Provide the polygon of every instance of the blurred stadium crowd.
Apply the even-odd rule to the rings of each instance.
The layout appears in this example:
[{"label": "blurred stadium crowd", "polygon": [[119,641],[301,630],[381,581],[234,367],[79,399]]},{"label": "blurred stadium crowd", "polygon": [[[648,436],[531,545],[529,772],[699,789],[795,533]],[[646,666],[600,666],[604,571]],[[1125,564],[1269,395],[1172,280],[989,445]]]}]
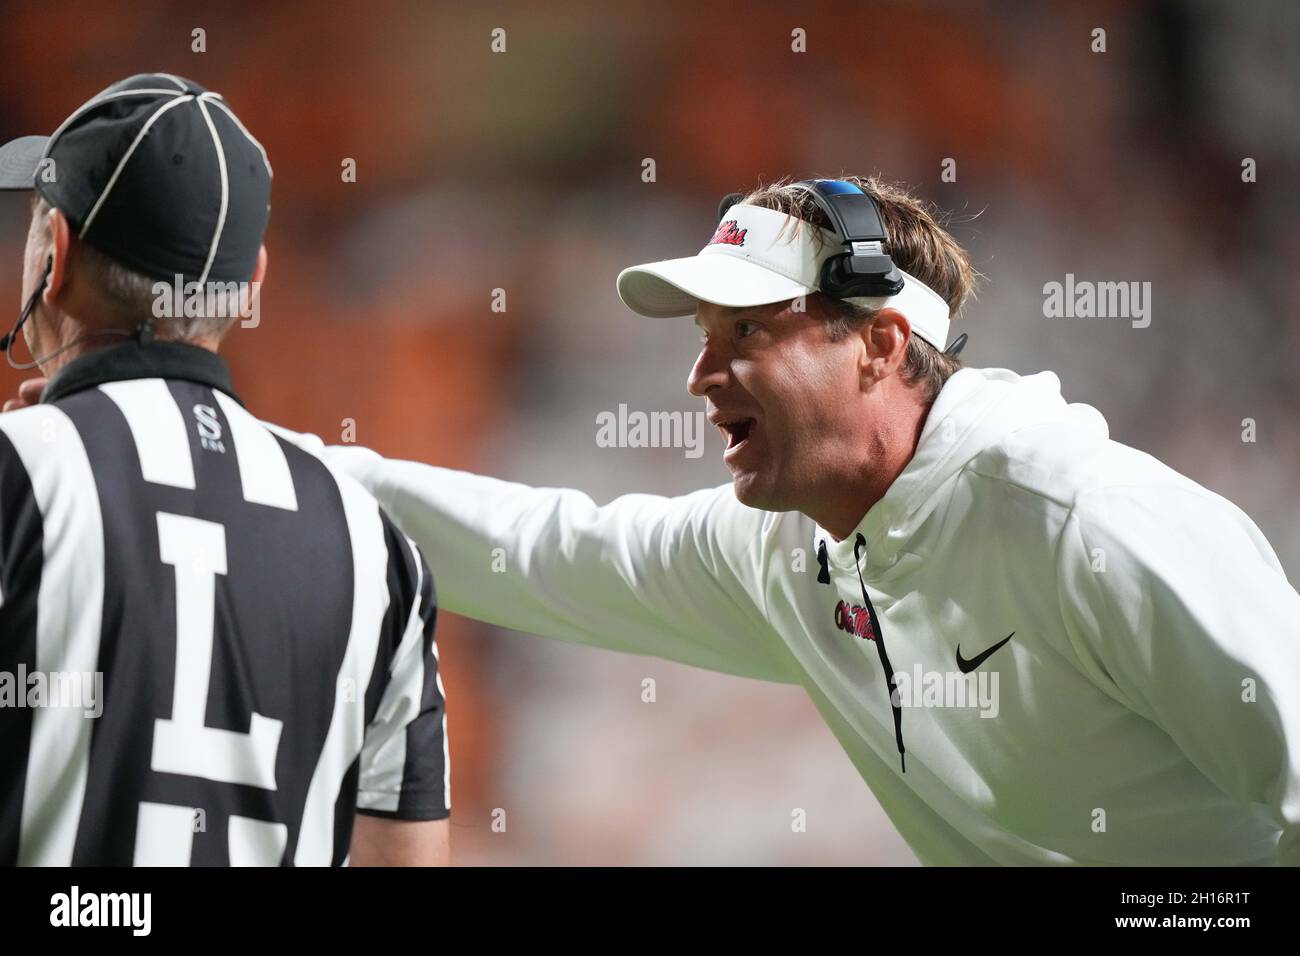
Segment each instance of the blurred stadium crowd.
[{"label": "blurred stadium crowd", "polygon": [[[225,346],[242,397],[254,413],[337,440],[352,419],[357,441],[386,453],[538,484],[577,486],[602,502],[626,490],[675,494],[727,481],[716,435],[697,460],[676,449],[600,449],[595,416],[618,408],[697,411],[684,386],[698,341],[690,321],[637,321],[617,301],[613,278],[626,264],[694,253],[712,232],[719,197],[774,177],[871,173],[908,184],[952,214],[951,227],[987,278],[980,296],[953,330],[969,332],[968,363],[1060,373],[1066,398],[1099,407],[1116,439],[1146,451],[1240,505],[1269,536],[1293,582],[1300,579],[1300,434],[1298,214],[1300,5],[1188,2],[766,4],[470,5],[406,2],[159,4],[145,17],[78,2],[4,4],[0,135],[43,132],[109,82],[146,69],[182,73],[224,94],[267,148],[275,171],[268,279],[258,328],[235,330]],[[450,708],[457,863],[910,863],[914,861],[802,692],[509,634],[443,614],[439,633]],[[1078,278],[1152,282],[1151,327],[1115,319],[1045,319],[1043,284]],[[27,205],[13,197],[0,206],[0,295],[16,316]],[[506,53],[490,51],[490,30],[506,29]],[[807,53],[791,52],[792,29],[806,30]],[[1093,28],[1106,29],[1106,53],[1091,52]],[[1244,158],[1256,160],[1259,182],[1242,182]],[[204,29],[207,53],[190,52],[193,29]],[[956,160],[956,182],[939,180],[944,158]],[[0,386],[10,394],[22,376],[4,369]],[[794,810],[807,811],[807,832],[792,832]],[[1245,418],[1256,421],[1257,442],[1241,441]],[[644,679],[656,680],[656,702],[642,702]],[[506,311],[491,310],[493,289],[505,289]],[[346,158],[356,160],[356,183],[340,176]],[[642,181],[643,159],[654,159],[655,182]]]}]

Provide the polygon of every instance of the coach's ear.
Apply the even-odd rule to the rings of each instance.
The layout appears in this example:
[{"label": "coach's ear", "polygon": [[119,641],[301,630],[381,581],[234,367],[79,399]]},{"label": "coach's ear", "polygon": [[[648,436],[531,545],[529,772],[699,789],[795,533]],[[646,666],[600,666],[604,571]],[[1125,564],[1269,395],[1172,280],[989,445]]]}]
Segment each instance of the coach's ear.
[{"label": "coach's ear", "polygon": [[864,386],[879,382],[891,375],[900,367],[906,357],[906,347],[911,333],[910,324],[904,315],[894,308],[886,308],[879,311],[870,322],[864,323],[860,331],[865,347],[862,357],[862,381]]}]

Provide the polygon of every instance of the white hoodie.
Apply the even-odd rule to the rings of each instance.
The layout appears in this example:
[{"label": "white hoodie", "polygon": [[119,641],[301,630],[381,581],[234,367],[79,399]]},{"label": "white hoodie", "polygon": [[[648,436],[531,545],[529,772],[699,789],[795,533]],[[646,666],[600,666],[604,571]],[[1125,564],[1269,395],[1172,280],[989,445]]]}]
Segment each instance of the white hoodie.
[{"label": "white hoodie", "polygon": [[[1055,374],[967,368],[948,380],[930,412],[913,459],[848,539],[838,542],[803,514],[758,512],[737,502],[729,485],[676,498],[631,494],[600,508],[579,491],[536,488],[379,456],[357,447],[330,447],[321,453],[362,482],[427,556],[443,608],[504,627],[804,687],[904,838],[924,864],[1116,864],[1183,865],[1300,864],[1300,600],[1263,535],[1238,507],[1140,452],[1108,440],[1107,424],[1095,408],[1063,401]],[[1013,634],[966,676],[958,668],[958,649],[968,664]],[[883,665],[887,657],[895,677],[894,708]]]}]

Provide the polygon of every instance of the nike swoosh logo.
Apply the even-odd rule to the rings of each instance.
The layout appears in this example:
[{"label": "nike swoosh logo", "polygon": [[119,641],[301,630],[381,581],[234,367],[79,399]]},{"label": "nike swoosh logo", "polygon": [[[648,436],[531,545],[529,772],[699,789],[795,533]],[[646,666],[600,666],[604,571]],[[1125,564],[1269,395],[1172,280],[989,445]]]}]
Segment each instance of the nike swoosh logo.
[{"label": "nike swoosh logo", "polygon": [[977,668],[994,653],[1009,641],[1013,637],[1015,632],[1011,632],[1006,638],[969,660],[963,658],[959,644],[956,651],[956,659],[959,670],[963,673],[969,673]]}]

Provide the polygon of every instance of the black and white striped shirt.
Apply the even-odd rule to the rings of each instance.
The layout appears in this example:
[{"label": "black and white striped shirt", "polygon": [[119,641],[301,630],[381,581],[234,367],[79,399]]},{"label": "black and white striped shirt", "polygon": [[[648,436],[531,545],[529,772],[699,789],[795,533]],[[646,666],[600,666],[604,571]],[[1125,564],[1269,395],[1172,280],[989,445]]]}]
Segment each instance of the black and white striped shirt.
[{"label": "black and white striped shirt", "polygon": [[449,814],[449,778],[443,689],[436,669],[434,585],[422,557],[359,485],[267,430],[235,398],[226,364],[212,352],[183,344],[134,342],[78,358],[53,379],[40,405],[0,416],[0,863],[27,865],[319,865],[344,863],[356,811],[409,820],[441,819]]}]

